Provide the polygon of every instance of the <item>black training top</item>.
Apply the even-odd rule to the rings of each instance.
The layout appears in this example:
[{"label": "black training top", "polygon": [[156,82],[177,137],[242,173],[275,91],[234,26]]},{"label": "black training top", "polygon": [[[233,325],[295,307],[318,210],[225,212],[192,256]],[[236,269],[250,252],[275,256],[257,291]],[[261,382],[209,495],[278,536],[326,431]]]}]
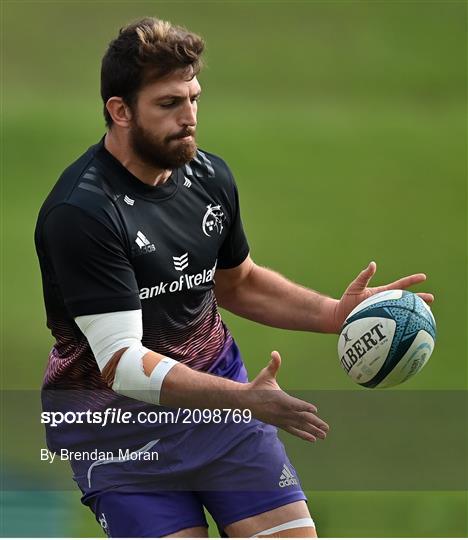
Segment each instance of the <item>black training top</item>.
[{"label": "black training top", "polygon": [[87,341],[73,320],[76,316],[130,310],[143,309],[143,346],[187,364],[194,369],[207,370],[231,338],[219,315],[213,289],[215,268],[235,268],[247,258],[249,249],[241,222],[237,189],[230,170],[221,158],[200,150],[189,164],[174,171],[163,185],[152,187],[141,182],[107,151],[102,141],[90,149],[65,170],[41,208],[36,226],[35,239],[42,275],[47,324],[56,340],[50,355],[43,388],[47,390],[75,389],[94,390],[93,405],[98,408],[108,406],[114,393],[106,387]]}]

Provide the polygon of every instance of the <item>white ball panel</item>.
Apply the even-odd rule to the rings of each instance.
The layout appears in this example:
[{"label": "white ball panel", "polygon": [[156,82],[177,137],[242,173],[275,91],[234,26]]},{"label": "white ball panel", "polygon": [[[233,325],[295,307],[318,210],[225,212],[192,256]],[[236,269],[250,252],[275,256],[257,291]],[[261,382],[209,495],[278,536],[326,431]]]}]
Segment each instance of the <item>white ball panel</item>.
[{"label": "white ball panel", "polygon": [[380,388],[385,388],[397,385],[403,382],[417,373],[424,367],[432,353],[434,346],[434,339],[424,330],[420,330],[416,336],[413,342],[408,350],[391,372],[377,387]]},{"label": "white ball panel", "polygon": [[338,342],[338,352],[342,365],[352,379],[356,382],[361,384],[369,381],[377,374],[386,359],[390,349],[395,331],[396,326],[396,322],[392,319],[380,317],[366,317],[354,321],[348,325],[340,335]]},{"label": "white ball panel", "polygon": [[351,311],[347,318],[348,319],[360,311],[368,307],[380,302],[384,300],[394,300],[398,299],[402,297],[403,291],[401,290],[391,290],[378,293],[370,297],[366,300],[362,302]]}]

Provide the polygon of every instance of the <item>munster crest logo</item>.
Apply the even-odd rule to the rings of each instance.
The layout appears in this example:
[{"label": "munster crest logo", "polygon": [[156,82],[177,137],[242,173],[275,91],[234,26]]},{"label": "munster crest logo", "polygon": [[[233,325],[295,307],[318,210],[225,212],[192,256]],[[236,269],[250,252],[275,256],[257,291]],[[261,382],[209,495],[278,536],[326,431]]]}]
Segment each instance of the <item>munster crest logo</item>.
[{"label": "munster crest logo", "polygon": [[204,234],[209,237],[213,234],[210,233],[216,232],[220,235],[223,230],[223,224],[225,217],[220,205],[214,206],[210,204],[206,206],[207,210],[204,216],[202,223],[202,229]]}]

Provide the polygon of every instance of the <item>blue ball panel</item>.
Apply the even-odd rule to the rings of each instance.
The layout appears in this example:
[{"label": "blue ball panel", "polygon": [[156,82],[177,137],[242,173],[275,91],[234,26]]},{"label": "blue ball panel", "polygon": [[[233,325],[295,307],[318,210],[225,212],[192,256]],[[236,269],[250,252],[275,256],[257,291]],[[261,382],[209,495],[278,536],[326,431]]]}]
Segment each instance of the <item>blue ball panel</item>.
[{"label": "blue ball panel", "polygon": [[415,335],[421,330],[425,330],[435,341],[436,335],[435,329],[432,323],[432,320],[428,320],[423,313],[419,312],[420,313],[413,313],[411,318],[408,324],[405,335]]},{"label": "blue ball panel", "polygon": [[434,336],[433,337],[435,336],[435,321],[425,306],[423,300],[416,296],[415,301],[415,306],[414,311],[420,316],[424,319],[427,320],[431,327],[433,327],[434,332]]}]

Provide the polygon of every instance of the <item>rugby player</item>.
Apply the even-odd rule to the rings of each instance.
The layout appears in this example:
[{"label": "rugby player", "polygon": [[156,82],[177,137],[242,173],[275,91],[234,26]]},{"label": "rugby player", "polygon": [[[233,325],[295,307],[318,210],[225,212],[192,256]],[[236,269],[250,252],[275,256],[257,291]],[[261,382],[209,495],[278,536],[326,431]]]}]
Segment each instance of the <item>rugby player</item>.
[{"label": "rugby player", "polygon": [[[250,409],[254,418],[249,422],[227,422],[188,425],[177,422],[115,424],[106,429],[86,423],[47,427],[48,448],[125,450],[137,453],[157,450],[162,461],[129,460],[118,456],[100,460],[70,459],[75,479],[83,494],[82,502],[90,507],[108,536],[135,537],[207,537],[204,507],[211,513],[222,534],[233,537],[270,536],[316,537],[316,530],[294,468],[278,438],[276,426],[309,442],[325,438],[330,427],[316,415],[316,406],[285,394],[275,380],[282,360],[275,350],[265,368],[250,383],[238,348],[220,316],[218,306],[256,322],[285,329],[337,333],[347,314],[362,300],[381,290],[407,287],[425,280],[424,274],[414,274],[383,287],[367,288],[377,266],[373,262],[351,283],[340,300],[332,299],[293,283],[273,271],[254,264],[241,221],[237,188],[230,170],[222,158],[196,147],[197,105],[202,89],[198,80],[204,43],[198,35],[160,20],[148,17],[125,27],[110,44],[102,61],[101,88],[107,132],[103,138],[65,170],[41,208],[35,238],[42,275],[48,326],[57,341],[51,351],[43,385],[43,409],[103,411],[112,407],[131,411],[189,409]],[[430,303],[433,295],[420,293]]]}]

